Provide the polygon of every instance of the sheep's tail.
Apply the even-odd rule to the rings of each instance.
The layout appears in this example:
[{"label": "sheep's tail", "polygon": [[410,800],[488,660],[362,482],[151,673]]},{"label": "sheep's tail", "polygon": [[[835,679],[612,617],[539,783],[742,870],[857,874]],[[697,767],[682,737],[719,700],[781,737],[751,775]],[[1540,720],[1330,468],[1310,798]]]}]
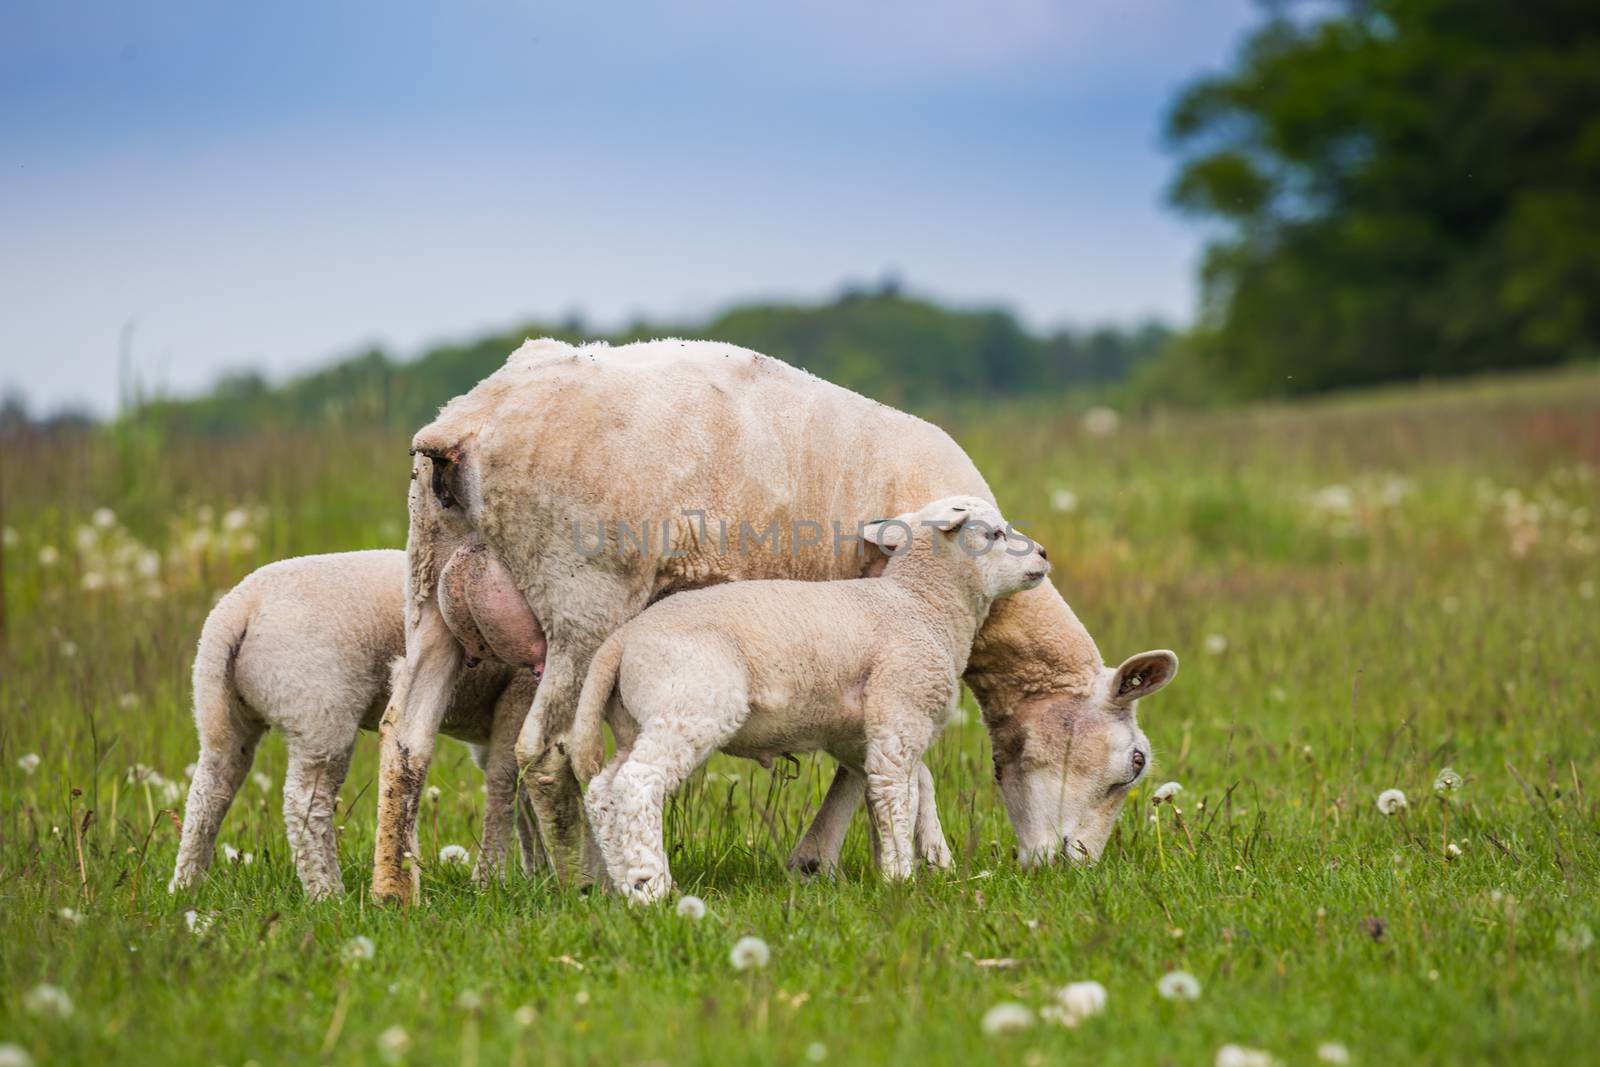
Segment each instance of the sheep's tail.
[{"label": "sheep's tail", "polygon": [[252,613],[253,599],[236,589],[222,598],[206,619],[197,647],[192,674],[193,714],[203,749],[219,749],[231,745],[244,725],[234,682],[234,665],[246,636]]},{"label": "sheep's tail", "polygon": [[604,761],[604,740],[602,728],[605,712],[615,687],[623,652],[623,640],[614,632],[600,647],[592,659],[584,682],[573,722],[566,741],[567,751],[575,774],[580,783],[586,783],[598,773]]}]

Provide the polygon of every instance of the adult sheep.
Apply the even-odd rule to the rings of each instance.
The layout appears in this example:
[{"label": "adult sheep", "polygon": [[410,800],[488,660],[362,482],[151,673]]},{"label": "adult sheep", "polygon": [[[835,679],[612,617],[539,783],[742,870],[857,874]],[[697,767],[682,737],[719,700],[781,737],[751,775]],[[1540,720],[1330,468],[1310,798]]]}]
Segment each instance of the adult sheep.
[{"label": "adult sheep", "polygon": [[[408,545],[407,699],[391,703],[382,724],[378,835],[373,888],[378,897],[410,900],[417,889],[404,857],[442,708],[465,658],[462,627],[521,635],[499,657],[543,672],[516,750],[557,873],[569,878],[585,866],[581,796],[564,744],[591,656],[609,634],[662,595],[719,582],[759,578],[829,579],[859,576],[875,563],[852,538],[862,517],[904,513],[943,496],[970,495],[994,502],[988,486],[965,453],[939,428],[749,350],[718,343],[674,340],[576,347],[549,339],[527,342],[491,375],[415,435]],[[1097,858],[1128,792],[1150,761],[1149,744],[1136,723],[1135,701],[1170,681],[1178,663],[1170,651],[1146,652],[1107,668],[1089,634],[1056,590],[1049,583],[996,604],[978,635],[965,674],[991,736],[996,776],[1025,863],[1043,862],[1064,849],[1075,858]],[[815,824],[790,860],[803,869],[827,863],[866,787],[858,775],[839,770]],[[481,539],[486,561],[471,580],[440,582],[439,567]],[[461,589],[457,605],[439,591]]]}]

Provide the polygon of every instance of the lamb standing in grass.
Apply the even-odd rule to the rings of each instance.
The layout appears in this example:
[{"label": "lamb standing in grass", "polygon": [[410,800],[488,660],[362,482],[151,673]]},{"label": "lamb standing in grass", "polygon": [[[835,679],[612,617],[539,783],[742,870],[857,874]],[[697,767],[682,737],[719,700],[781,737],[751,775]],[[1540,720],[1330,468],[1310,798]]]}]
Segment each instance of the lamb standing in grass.
[{"label": "lamb standing in grass", "polygon": [[[669,893],[672,883],[662,841],[665,797],[716,750],[767,762],[784,753],[823,749],[865,780],[869,811],[881,839],[877,860],[885,878],[904,879],[914,871],[914,826],[920,806],[932,810],[931,778],[919,775],[923,756],[953,709],[972,644],[995,599],[1038,585],[1049,570],[1042,548],[1010,531],[994,506],[976,497],[948,497],[907,515],[866,525],[862,538],[891,555],[880,577],[823,582],[756,580],[687,591],[661,601],[613,633],[601,646],[586,677],[571,738],[571,755],[581,780],[592,779],[586,799],[588,815],[612,883],[635,902],[650,903]],[[618,753],[596,776],[603,750],[602,717],[617,735]]]},{"label": "lamb standing in grass", "polygon": [[[172,890],[188,887],[203,877],[211,862],[219,825],[250,768],[259,739],[269,726],[284,733],[290,755],[284,787],[284,813],[288,838],[302,884],[310,898],[327,897],[342,890],[333,820],[337,800],[360,729],[375,730],[394,686],[404,695],[404,615],[406,558],[398,549],[300,557],[262,566],[221,599],[207,619],[197,648],[193,684],[201,751],[188,799]],[[480,883],[497,875],[503,866],[517,793],[514,743],[534,695],[536,680],[532,672],[488,662],[461,674],[441,731],[469,743],[488,783],[483,838],[476,874]],[[525,868],[542,863],[542,849],[526,808],[519,823]]]}]

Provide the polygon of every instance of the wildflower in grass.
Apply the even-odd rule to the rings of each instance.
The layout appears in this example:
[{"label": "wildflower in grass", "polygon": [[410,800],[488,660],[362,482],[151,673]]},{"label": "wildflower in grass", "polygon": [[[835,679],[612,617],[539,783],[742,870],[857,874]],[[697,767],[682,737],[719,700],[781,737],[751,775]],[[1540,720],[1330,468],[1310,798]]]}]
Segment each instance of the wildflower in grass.
[{"label": "wildflower in grass", "polygon": [[1051,494],[1050,501],[1052,509],[1061,513],[1071,513],[1076,511],[1078,506],[1078,496],[1071,489],[1055,489]]},{"label": "wildflower in grass", "polygon": [[448,865],[452,864],[466,866],[470,861],[470,854],[465,847],[455,844],[449,844],[441,848],[439,854],[439,863]]},{"label": "wildflower in grass", "polygon": [[1214,1062],[1216,1067],[1273,1067],[1275,1060],[1267,1051],[1227,1043],[1218,1049]]},{"label": "wildflower in grass", "polygon": [[57,915],[60,921],[64,924],[71,927],[75,927],[81,924],[83,918],[82,914],[70,907],[63,907],[58,910]]},{"label": "wildflower in grass", "polygon": [[1071,983],[1058,990],[1056,996],[1060,1006],[1079,1020],[1101,1013],[1105,1009],[1107,1001],[1107,992],[1104,986],[1097,981],[1090,980]]},{"label": "wildflower in grass", "polygon": [[28,753],[17,759],[17,765],[25,774],[30,776],[35,773],[42,761],[42,757],[37,753]]},{"label": "wildflower in grass", "polygon": [[770,960],[770,949],[766,942],[758,937],[747,936],[738,940],[730,952],[730,963],[737,970],[763,969]]},{"label": "wildflower in grass", "polygon": [[819,1041],[810,1043],[807,1047],[805,1054],[808,1061],[814,1063],[822,1063],[827,1057],[828,1051],[826,1045]]},{"label": "wildflower in grass", "polygon": [[410,1051],[412,1044],[411,1037],[405,1029],[398,1025],[393,1025],[382,1031],[376,1040],[380,1057],[386,1062],[391,1064],[401,1062]]},{"label": "wildflower in grass", "polygon": [[255,858],[253,853],[245,852],[240,856],[240,864],[244,866],[248,866],[253,864]]},{"label": "wildflower in grass", "polygon": [[470,1013],[476,1013],[481,1011],[483,1007],[483,996],[476,990],[466,989],[459,994],[456,1001],[456,1005],[460,1010]]},{"label": "wildflower in grass", "polygon": [[1183,788],[1179,782],[1169,781],[1154,789],[1151,798],[1153,803],[1158,804],[1172,801]]},{"label": "wildflower in grass", "polygon": [[38,564],[44,568],[52,568],[59,564],[60,556],[59,550],[54,545],[45,545],[40,548],[38,555]]},{"label": "wildflower in grass", "polygon": [[95,592],[104,589],[107,583],[106,576],[96,571],[90,571],[83,574],[81,581],[81,588],[87,592]]},{"label": "wildflower in grass", "polygon": [[1339,1042],[1322,1042],[1317,1048],[1317,1056],[1320,1062],[1335,1065],[1347,1065],[1350,1061],[1350,1054],[1346,1046]]},{"label": "wildflower in grass", "polygon": [[1039,1009],[1037,1017],[1044,1022],[1069,1028],[1076,1028],[1081,1021],[1079,1017],[1060,1004],[1046,1004]]},{"label": "wildflower in grass", "polygon": [[10,525],[3,527],[3,532],[0,532],[0,542],[8,549],[15,548],[20,542],[20,534]]},{"label": "wildflower in grass", "polygon": [[1433,783],[1433,788],[1436,793],[1443,795],[1456,791],[1462,786],[1463,782],[1461,775],[1448,766],[1440,770]]},{"label": "wildflower in grass", "polygon": [[706,905],[701,898],[691,895],[686,895],[680,898],[676,907],[676,915],[696,921],[703,919],[706,913]]},{"label": "wildflower in grass", "polygon": [[131,692],[127,692],[120,695],[118,699],[118,706],[123,710],[134,710],[140,705],[140,697],[135,693]]},{"label": "wildflower in grass", "polygon": [[1381,814],[1391,816],[1403,812],[1407,807],[1407,799],[1403,791],[1391,788],[1381,792],[1377,798],[1376,805]]},{"label": "wildflower in grass", "polygon": [[30,1054],[20,1046],[12,1043],[0,1043],[0,1067],[33,1067],[34,1062]]},{"label": "wildflower in grass", "polygon": [[251,773],[251,781],[259,790],[265,793],[270,791],[272,787],[272,780],[266,773],[259,771]]},{"label": "wildflower in grass", "polygon": [[512,1019],[517,1026],[524,1029],[531,1027],[537,1019],[537,1011],[530,1005],[523,1004],[512,1013]]},{"label": "wildflower in grass", "polygon": [[1165,999],[1177,1001],[1189,1001],[1197,999],[1201,993],[1201,985],[1196,977],[1186,971],[1176,970],[1163,975],[1157,982],[1158,993]]},{"label": "wildflower in grass", "polygon": [[580,989],[575,993],[574,998],[575,1003],[580,1006],[585,1006],[590,1002],[591,996],[587,989]]},{"label": "wildflower in grass", "polygon": [[348,963],[354,963],[372,960],[375,956],[375,944],[371,939],[363,935],[358,935],[348,940],[342,948],[341,953],[343,960]]},{"label": "wildflower in grass", "polygon": [[1083,417],[1083,428],[1089,436],[1106,437],[1115,434],[1120,426],[1120,415],[1113,409],[1103,406],[1095,406],[1087,410]]},{"label": "wildflower in grass", "polygon": [[197,936],[203,936],[213,925],[217,914],[213,912],[202,913],[193,909],[184,912],[184,921],[188,931]]},{"label": "wildflower in grass", "polygon": [[1035,1020],[1034,1013],[1024,1005],[1013,1002],[1002,1002],[990,1008],[983,1017],[981,1025],[984,1033],[991,1036],[1002,1036],[1022,1031],[1031,1027]]},{"label": "wildflower in grass", "polygon": [[64,1019],[73,1015],[74,1006],[69,995],[60,987],[46,983],[42,983],[32,988],[23,998],[23,1009],[31,1015]]},{"label": "wildflower in grass", "polygon": [[1555,936],[1556,946],[1569,954],[1577,955],[1587,951],[1592,945],[1594,941],[1594,936],[1588,925],[1580,924],[1569,930],[1558,930]]},{"label": "wildflower in grass", "polygon": [[1462,853],[1460,846],[1454,842],[1449,842],[1445,849],[1445,856],[1447,860],[1454,860],[1460,857]]},{"label": "wildflower in grass", "polygon": [[100,507],[93,512],[92,521],[95,526],[101,529],[110,529],[116,525],[116,515],[110,508]]},{"label": "wildflower in grass", "polygon": [[238,850],[229,844],[222,844],[221,850],[226,861],[230,863],[237,863],[239,859],[240,854]]},{"label": "wildflower in grass", "polygon": [[64,640],[59,647],[60,653],[63,658],[70,659],[76,658],[79,652],[79,646],[73,640]]},{"label": "wildflower in grass", "polygon": [[1228,650],[1228,639],[1220,633],[1211,633],[1204,638],[1204,647],[1206,652],[1214,656],[1220,656]]},{"label": "wildflower in grass", "polygon": [[185,778],[192,780],[197,772],[198,766],[194,761],[185,766],[184,773]]},{"label": "wildflower in grass", "polygon": [[436,785],[432,785],[427,788],[426,793],[427,799],[434,802],[438,802],[442,795],[442,791],[440,787]]}]

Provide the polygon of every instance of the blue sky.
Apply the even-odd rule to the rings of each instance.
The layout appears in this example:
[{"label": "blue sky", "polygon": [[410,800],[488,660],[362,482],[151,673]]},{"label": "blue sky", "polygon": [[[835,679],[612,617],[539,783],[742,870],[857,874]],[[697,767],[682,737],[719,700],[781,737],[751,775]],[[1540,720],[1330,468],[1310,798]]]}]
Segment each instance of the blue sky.
[{"label": "blue sky", "polygon": [[133,362],[145,381],[179,393],[204,388],[223,370],[253,366],[278,377],[375,341],[411,355],[430,342],[578,309],[601,327],[638,315],[693,316],[748,297],[824,298],[842,282],[896,272],[914,289],[960,304],[1003,302],[1036,326],[1190,315],[1200,232],[1161,203],[1172,165],[1159,144],[1160,115],[1179,84],[1225,65],[1256,10],[1248,0],[930,0],[532,4],[497,0],[231,3],[6,0],[0,21],[0,386],[21,388],[40,409],[77,401],[108,411],[116,397],[118,340],[129,322]]}]

